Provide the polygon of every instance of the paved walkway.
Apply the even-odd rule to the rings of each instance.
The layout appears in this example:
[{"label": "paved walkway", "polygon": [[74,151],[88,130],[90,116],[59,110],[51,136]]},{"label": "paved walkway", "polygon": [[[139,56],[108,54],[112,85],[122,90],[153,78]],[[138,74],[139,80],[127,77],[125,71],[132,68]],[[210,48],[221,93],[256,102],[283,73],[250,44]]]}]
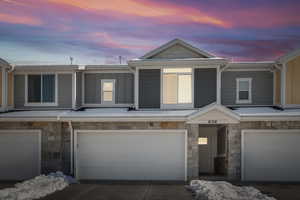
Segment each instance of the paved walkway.
[{"label": "paved walkway", "polygon": [[42,199],[43,200],[79,200],[83,199],[90,200],[193,200],[191,193],[186,190],[183,184],[160,184],[144,183],[142,184],[78,184],[72,185],[62,191],[57,192]]}]

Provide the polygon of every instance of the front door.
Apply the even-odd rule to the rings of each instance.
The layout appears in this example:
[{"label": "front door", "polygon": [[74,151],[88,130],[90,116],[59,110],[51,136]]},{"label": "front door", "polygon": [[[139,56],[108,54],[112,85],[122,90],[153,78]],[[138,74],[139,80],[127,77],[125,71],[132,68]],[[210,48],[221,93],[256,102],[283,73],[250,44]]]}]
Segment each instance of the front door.
[{"label": "front door", "polygon": [[217,127],[200,127],[199,130],[198,146],[199,152],[199,173],[210,173],[208,174],[214,173],[214,160],[216,156],[217,152]]}]

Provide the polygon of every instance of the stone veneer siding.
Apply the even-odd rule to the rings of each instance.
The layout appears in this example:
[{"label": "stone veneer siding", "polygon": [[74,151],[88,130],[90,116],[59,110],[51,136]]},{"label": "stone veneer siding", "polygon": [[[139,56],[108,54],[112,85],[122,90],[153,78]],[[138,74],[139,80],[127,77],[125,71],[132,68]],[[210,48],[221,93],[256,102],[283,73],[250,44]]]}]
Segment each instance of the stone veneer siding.
[{"label": "stone veneer siding", "polygon": [[[42,162],[41,167],[42,173],[47,173],[59,170],[67,174],[70,174],[71,162],[70,152],[71,144],[69,123],[65,122],[0,122],[0,129],[37,129],[42,130]],[[121,130],[136,129],[147,130],[170,129],[188,129],[188,142],[187,165],[188,180],[198,178],[198,146],[197,141],[199,129],[197,125],[189,125],[182,122],[73,122],[72,126],[74,130]]]},{"label": "stone veneer siding", "polygon": [[227,174],[229,179],[234,180],[240,180],[241,178],[241,131],[245,129],[300,129],[300,121],[269,121],[271,122],[263,121],[260,121],[256,122],[242,122],[239,124],[232,124],[228,125],[228,167]]}]

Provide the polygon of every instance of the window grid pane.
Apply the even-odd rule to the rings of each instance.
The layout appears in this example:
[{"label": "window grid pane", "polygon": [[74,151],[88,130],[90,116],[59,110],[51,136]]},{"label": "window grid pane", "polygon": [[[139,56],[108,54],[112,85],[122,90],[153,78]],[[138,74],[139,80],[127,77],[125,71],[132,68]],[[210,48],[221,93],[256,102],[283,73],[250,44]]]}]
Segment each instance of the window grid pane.
[{"label": "window grid pane", "polygon": [[109,81],[105,81],[104,83],[103,81],[103,91],[111,91],[112,93],[113,89],[113,82],[112,81],[108,82]]},{"label": "window grid pane", "polygon": [[178,103],[192,103],[192,91],[191,84],[192,80],[191,75],[178,75]]},{"label": "window grid pane", "polygon": [[249,91],[249,81],[239,81],[239,91]]},{"label": "window grid pane", "polygon": [[240,91],[239,94],[239,99],[242,100],[248,100],[249,98],[249,92],[247,91]]},{"label": "window grid pane", "polygon": [[199,137],[198,140],[198,144],[201,145],[207,145],[208,143],[208,138],[206,137]]},{"label": "window grid pane", "polygon": [[113,101],[113,92],[108,91],[104,91],[103,94],[103,101],[109,102]]},{"label": "window grid pane", "polygon": [[102,95],[101,93],[102,97],[102,101],[107,103],[111,103],[114,102],[114,80],[102,80],[101,85],[102,83]]},{"label": "window grid pane", "polygon": [[51,103],[55,101],[55,75],[43,75],[42,78],[42,102],[45,103]]},{"label": "window grid pane", "polygon": [[178,96],[177,92],[177,87],[178,83],[177,76],[176,74],[164,74],[163,77],[163,103],[166,104],[177,104],[177,96]]},{"label": "window grid pane", "polygon": [[41,75],[28,75],[28,102],[33,103],[40,103],[41,101]]}]

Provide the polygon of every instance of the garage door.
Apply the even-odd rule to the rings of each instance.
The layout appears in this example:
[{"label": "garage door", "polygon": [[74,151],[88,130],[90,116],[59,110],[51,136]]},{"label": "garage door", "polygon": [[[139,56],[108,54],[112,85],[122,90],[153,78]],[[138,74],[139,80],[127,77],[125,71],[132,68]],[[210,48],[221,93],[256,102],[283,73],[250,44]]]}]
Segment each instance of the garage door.
[{"label": "garage door", "polygon": [[300,153],[300,130],[244,130],[242,133],[242,179],[246,181],[300,181],[300,161],[299,157]]},{"label": "garage door", "polygon": [[164,130],[156,131],[127,130],[129,131],[75,131],[75,144],[78,144],[75,152],[76,160],[76,175],[78,179],[116,180],[186,180],[186,131],[169,131]]},{"label": "garage door", "polygon": [[41,136],[40,131],[34,130],[33,131],[27,130],[10,131],[4,130],[0,130],[0,180],[20,180],[27,179],[31,178],[40,174],[40,144]]}]

